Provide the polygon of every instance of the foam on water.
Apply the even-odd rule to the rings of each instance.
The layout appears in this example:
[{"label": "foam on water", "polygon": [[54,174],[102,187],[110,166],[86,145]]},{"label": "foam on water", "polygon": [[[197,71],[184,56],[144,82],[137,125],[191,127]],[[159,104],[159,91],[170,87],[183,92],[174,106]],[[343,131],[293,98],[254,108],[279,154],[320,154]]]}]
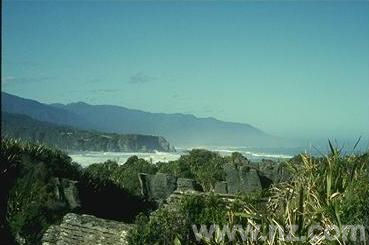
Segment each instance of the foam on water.
[{"label": "foam on water", "polygon": [[74,161],[85,167],[94,163],[101,163],[110,160],[116,161],[119,164],[124,164],[129,157],[136,155],[137,157],[145,159],[147,161],[155,163],[160,162],[166,162],[176,160],[180,157],[180,153],[175,153],[159,152],[151,153],[129,152],[131,153],[123,152],[76,152],[74,153],[70,153],[69,155],[72,159]]},{"label": "foam on water", "polygon": [[[94,163],[101,163],[110,160],[116,161],[119,164],[124,164],[128,158],[135,155],[148,161],[153,163],[173,161],[179,159],[179,157],[194,148],[177,148],[177,152],[161,152],[157,151],[152,153],[130,152],[77,152],[69,153],[69,155],[72,159],[74,161],[85,167]],[[274,152],[258,150],[251,150],[245,147],[223,147],[225,148],[217,147],[201,147],[202,149],[206,149],[218,152],[221,156],[227,156],[231,155],[235,151],[239,152],[249,159],[251,160],[270,159],[287,159],[293,157],[294,154],[287,154],[283,151],[279,151]]]},{"label": "foam on water", "polygon": [[288,159],[293,157],[293,155],[283,154],[275,154],[263,152],[256,152],[237,150],[214,150],[223,156],[227,156],[232,154],[232,153],[236,151],[240,153],[246,157],[251,160],[259,160],[264,158],[267,159]]}]

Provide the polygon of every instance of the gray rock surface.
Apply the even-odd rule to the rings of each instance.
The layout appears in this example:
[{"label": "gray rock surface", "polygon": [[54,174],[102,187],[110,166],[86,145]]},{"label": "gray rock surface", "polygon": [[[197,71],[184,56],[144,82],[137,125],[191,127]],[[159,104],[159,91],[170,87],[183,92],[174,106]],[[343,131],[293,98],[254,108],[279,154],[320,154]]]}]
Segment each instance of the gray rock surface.
[{"label": "gray rock surface", "polygon": [[68,179],[62,178],[53,178],[52,181],[54,184],[54,194],[56,199],[54,204],[49,206],[57,209],[59,207],[57,206],[63,207],[68,206],[69,209],[75,209],[80,207],[81,206],[79,196],[78,189],[76,185],[78,181],[73,181]]},{"label": "gray rock surface", "polygon": [[240,153],[238,152],[233,152],[231,156],[232,162],[233,164],[237,166],[248,165],[251,163],[247,158]]},{"label": "gray rock surface", "polygon": [[264,185],[269,183],[264,183],[264,182],[268,182],[268,178],[270,183],[277,183],[285,181],[287,181],[292,177],[285,167],[281,163],[277,163],[270,160],[263,159],[261,163],[260,164],[260,175],[263,180],[264,180],[262,184]]},{"label": "gray rock surface", "polygon": [[158,173],[154,175],[140,173],[139,176],[141,187],[141,191],[142,195],[149,199],[151,199],[159,202],[166,199],[167,197],[177,189],[177,178],[168,174]]},{"label": "gray rock surface", "polygon": [[247,166],[242,166],[240,170],[240,179],[241,181],[240,192],[245,192],[261,191],[262,189],[260,178],[256,169],[251,168]]},{"label": "gray rock surface", "polygon": [[[287,179],[286,170],[279,164],[272,161],[253,164],[245,158],[237,158],[235,162],[228,163],[224,165],[225,181],[222,181],[215,183],[214,192],[220,194],[226,194],[235,195],[239,193],[248,193],[262,190],[268,188],[271,184],[280,182]],[[155,175],[141,173],[139,177],[141,185],[141,192],[144,197],[157,201],[159,204],[175,191],[202,191],[200,186],[194,179],[178,178],[167,174],[159,173]]]},{"label": "gray rock surface", "polygon": [[226,175],[227,188],[228,192],[234,194],[239,192],[240,191],[241,179],[240,181],[239,170],[232,164],[225,164],[224,169],[224,171]]},{"label": "gray rock surface", "polygon": [[80,215],[72,213],[67,213],[64,217],[60,225],[53,225],[49,227],[42,237],[42,245],[88,245],[92,244],[96,245],[100,244],[109,245],[127,245],[126,236],[128,231],[134,226],[123,223],[99,218],[89,215]]},{"label": "gray rock surface", "polygon": [[201,191],[202,189],[200,185],[193,179],[183,178],[178,178],[177,181],[177,190],[182,191],[190,190],[195,191]]},{"label": "gray rock surface", "polygon": [[218,182],[215,184],[214,191],[216,193],[225,194],[229,193],[228,192],[227,182],[225,181],[220,181],[222,182]]},{"label": "gray rock surface", "polygon": [[246,193],[256,191],[261,191],[262,189],[261,182],[257,170],[253,168],[246,165],[242,166],[238,168],[233,164],[225,164],[224,170],[226,174],[227,190],[229,194]]}]

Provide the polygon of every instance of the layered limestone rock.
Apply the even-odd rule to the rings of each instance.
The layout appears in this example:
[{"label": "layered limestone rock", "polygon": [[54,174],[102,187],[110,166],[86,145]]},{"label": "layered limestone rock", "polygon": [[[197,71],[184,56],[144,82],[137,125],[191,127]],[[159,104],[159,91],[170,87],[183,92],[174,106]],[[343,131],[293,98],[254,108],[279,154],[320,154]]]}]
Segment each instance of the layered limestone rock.
[{"label": "layered limestone rock", "polygon": [[56,198],[56,201],[61,202],[68,206],[69,209],[75,209],[80,207],[81,206],[79,196],[78,189],[76,185],[78,181],[73,181],[68,179],[60,178],[53,178],[52,180],[55,185],[54,193]]},{"label": "layered limestone rock", "polygon": [[55,177],[56,178],[51,178],[50,182],[53,189],[52,195],[50,195],[46,202],[46,207],[51,210],[57,212],[65,210],[72,210],[80,208],[81,206],[77,184],[79,182],[68,179]]},{"label": "layered limestone rock", "polygon": [[[214,194],[214,193],[208,192],[203,192],[199,191],[189,190],[184,191],[176,190],[166,199],[162,208],[176,209],[178,206],[178,202],[181,202],[182,199],[186,197],[193,196],[200,196],[205,197]],[[236,197],[236,195],[215,193],[215,196],[223,200],[228,204],[230,204],[235,201]]]},{"label": "layered limestone rock", "polygon": [[182,178],[178,178],[177,181],[177,189],[175,190],[182,191],[189,191],[187,190],[196,191],[202,191],[202,187],[194,179]]},{"label": "layered limestone rock", "polygon": [[215,183],[214,191],[217,193],[229,194],[246,193],[250,192],[259,191],[269,188],[273,183],[279,183],[284,181],[288,181],[291,177],[287,169],[281,163],[275,162],[271,160],[266,160],[264,159],[260,162],[252,162],[246,161],[234,163],[225,164],[224,169],[226,176],[224,181]]},{"label": "layered limestone rock", "polygon": [[281,164],[277,164],[274,162],[270,160],[263,159],[259,166],[260,171],[260,175],[267,178],[273,183],[277,183],[287,181],[292,177],[285,167]]},{"label": "layered limestone rock", "polygon": [[141,194],[148,199],[153,200],[160,204],[160,203],[166,199],[176,190],[181,191],[186,191],[190,190],[195,191],[202,191],[202,186],[192,179],[182,178],[178,178],[174,176],[162,173],[158,173],[154,175],[147,174],[143,173],[139,173],[139,177],[141,188]]},{"label": "layered limestone rock", "polygon": [[99,218],[89,215],[80,215],[72,213],[67,213],[64,217],[60,225],[53,225],[49,227],[43,236],[42,241],[42,245],[88,245],[93,244],[97,245],[101,244],[108,245],[123,245],[128,244],[126,238],[128,231],[134,226],[123,223]]},{"label": "layered limestone rock", "polygon": [[228,193],[228,183],[225,181],[220,181],[222,182],[218,182],[215,184],[214,191],[216,193],[224,193],[222,194]]},{"label": "layered limestone rock", "polygon": [[[225,181],[220,181],[214,184],[214,192],[220,194],[226,194],[235,195],[241,193],[248,193],[262,190],[270,187],[271,184],[283,181],[288,180],[288,175],[286,169],[278,163],[271,161],[264,161],[260,163],[250,163],[245,157],[241,158],[237,157],[233,162],[224,165]],[[192,179],[178,178],[167,174],[159,173],[155,175],[141,173],[139,177],[141,185],[141,191],[142,195],[149,199],[157,201],[159,204],[170,196],[175,191],[192,191],[203,192],[201,185]]]},{"label": "layered limestone rock", "polygon": [[244,193],[263,190],[260,179],[256,169],[250,167],[246,165],[238,168],[232,164],[226,164],[224,168],[225,174],[226,172],[227,193],[231,194]]},{"label": "layered limestone rock", "polygon": [[139,178],[141,187],[141,191],[142,195],[149,199],[154,200],[158,202],[160,202],[165,199],[172,193],[176,190],[177,186],[177,178],[173,176],[166,174],[160,173],[153,175],[141,173],[140,175],[139,173]]}]

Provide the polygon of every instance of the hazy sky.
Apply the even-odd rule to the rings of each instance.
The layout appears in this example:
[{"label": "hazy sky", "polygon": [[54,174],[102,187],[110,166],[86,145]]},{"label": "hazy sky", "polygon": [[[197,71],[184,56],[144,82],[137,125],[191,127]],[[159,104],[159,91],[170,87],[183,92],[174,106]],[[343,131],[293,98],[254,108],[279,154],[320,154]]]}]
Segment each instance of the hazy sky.
[{"label": "hazy sky", "polygon": [[153,112],[188,113],[203,117],[215,117],[222,120],[249,123],[269,133],[282,136],[342,136],[355,137],[369,134],[369,2],[294,1],[230,2],[217,3],[208,1],[172,2],[65,1],[41,2],[3,1],[2,20],[2,90],[13,94],[46,102],[60,102],[65,103],[83,101],[94,104],[114,104]]}]

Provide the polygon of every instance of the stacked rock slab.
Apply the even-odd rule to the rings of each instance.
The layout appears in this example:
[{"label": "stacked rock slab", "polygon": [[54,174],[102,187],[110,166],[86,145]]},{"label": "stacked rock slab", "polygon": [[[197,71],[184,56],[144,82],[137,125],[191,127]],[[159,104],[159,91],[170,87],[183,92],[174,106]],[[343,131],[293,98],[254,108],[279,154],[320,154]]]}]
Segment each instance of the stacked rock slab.
[{"label": "stacked rock slab", "polygon": [[[273,183],[277,183],[282,179],[277,172],[279,168],[276,164],[268,163],[268,168],[265,168],[266,174],[259,170],[259,165],[250,163],[245,157],[242,161],[228,163],[224,165],[225,181],[216,182],[214,188],[214,193],[235,195],[241,193],[248,193],[258,191],[268,188]],[[141,173],[139,177],[141,185],[141,189],[142,195],[149,199],[156,201],[159,204],[171,195],[175,191],[203,191],[200,184],[193,179],[179,178],[166,174],[160,173],[153,175]]]},{"label": "stacked rock slab", "polygon": [[174,176],[162,173],[158,173],[154,175],[140,173],[139,178],[141,186],[141,191],[142,195],[151,200],[153,200],[160,204],[172,194],[175,190],[182,191],[202,191],[202,188],[200,184],[198,184],[196,180],[185,178],[178,178]]},{"label": "stacked rock slab", "polygon": [[241,193],[245,193],[262,190],[261,181],[257,170],[249,166],[241,166],[237,167],[232,164],[225,164],[224,169],[226,176],[226,182],[216,183],[216,192],[223,193],[234,194]]},{"label": "stacked rock slab", "polygon": [[69,206],[70,209],[73,209],[81,207],[78,190],[76,185],[78,181],[73,181],[68,179],[60,178],[56,178],[51,179],[54,184],[54,193],[57,201],[64,203]]},{"label": "stacked rock slab", "polygon": [[194,179],[182,178],[178,178],[177,181],[177,189],[175,190],[182,191],[201,191],[202,189],[201,185],[198,184]]},{"label": "stacked rock slab", "polygon": [[205,197],[216,194],[215,195],[224,201],[228,204],[230,204],[235,201],[236,196],[231,194],[227,194],[213,193],[208,192],[194,191],[192,190],[182,191],[177,190],[171,194],[165,201],[165,205],[161,206],[165,208],[169,208],[170,210],[174,210],[178,207],[177,203],[181,202],[183,198],[191,196],[191,197],[196,196],[201,197]]},{"label": "stacked rock slab", "polygon": [[123,245],[128,244],[126,238],[127,233],[133,226],[123,223],[99,218],[89,215],[80,215],[72,213],[67,213],[64,217],[60,225],[53,225],[49,227],[43,236],[42,241],[42,245],[88,245],[93,244],[97,245],[101,244],[108,245]]},{"label": "stacked rock slab", "polygon": [[220,182],[216,182],[214,189],[214,192],[217,193],[221,193],[225,194],[228,193],[228,185],[226,181],[218,181]]},{"label": "stacked rock slab", "polygon": [[141,189],[142,195],[150,199],[157,201],[165,200],[168,196],[176,190],[177,186],[177,178],[173,176],[161,173],[155,174],[156,175],[145,174],[141,173],[140,175],[139,173],[139,178],[141,186]]},{"label": "stacked rock slab", "polygon": [[260,165],[260,170],[261,176],[262,176],[268,179],[273,183],[277,183],[287,181],[292,177],[291,175],[283,165],[279,164],[275,164],[275,162],[268,160],[263,159]]}]

